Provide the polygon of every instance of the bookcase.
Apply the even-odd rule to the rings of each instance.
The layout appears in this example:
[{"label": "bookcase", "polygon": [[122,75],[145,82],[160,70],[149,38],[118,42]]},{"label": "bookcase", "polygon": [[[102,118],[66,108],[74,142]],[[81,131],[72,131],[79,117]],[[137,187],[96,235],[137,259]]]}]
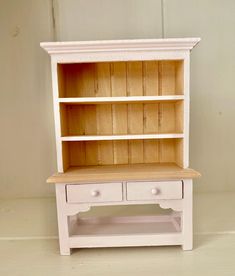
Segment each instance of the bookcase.
[{"label": "bookcase", "polygon": [[[182,245],[185,250],[192,248],[192,179],[199,176],[198,172],[188,168],[189,150],[189,58],[190,50],[199,42],[199,38],[185,38],[183,39],[165,39],[69,42],[49,42],[40,44],[51,56],[53,94],[58,172],[49,178],[47,182],[56,184],[57,207],[61,255],[69,255],[71,248],[115,246],[171,245]],[[164,208],[172,208],[171,216],[106,218],[81,219],[78,213],[87,211],[93,206],[144,204],[156,204]]]}]

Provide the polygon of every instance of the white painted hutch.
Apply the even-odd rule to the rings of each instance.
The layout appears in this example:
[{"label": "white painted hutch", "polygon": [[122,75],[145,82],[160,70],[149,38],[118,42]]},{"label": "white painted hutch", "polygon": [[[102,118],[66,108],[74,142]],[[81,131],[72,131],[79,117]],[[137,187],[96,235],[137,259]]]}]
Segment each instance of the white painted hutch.
[{"label": "white painted hutch", "polygon": [[[69,42],[47,42],[40,45],[51,55],[51,60],[58,171],[48,179],[48,183],[55,183],[57,204],[60,249],[61,255],[69,255],[72,248],[136,246],[181,245],[184,250],[192,250],[192,179],[201,175],[197,172],[188,168],[189,164],[189,78],[190,50],[201,40],[198,38],[185,38],[181,39],[159,39]],[[153,216],[137,216],[81,218],[78,213],[88,211],[92,206],[135,205],[141,204],[159,204],[161,208],[172,208],[170,215]]]}]

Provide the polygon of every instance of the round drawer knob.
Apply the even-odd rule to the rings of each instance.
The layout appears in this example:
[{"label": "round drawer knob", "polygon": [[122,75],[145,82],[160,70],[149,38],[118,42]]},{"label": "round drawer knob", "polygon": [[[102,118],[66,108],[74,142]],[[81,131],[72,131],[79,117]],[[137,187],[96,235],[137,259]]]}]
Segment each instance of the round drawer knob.
[{"label": "round drawer knob", "polygon": [[92,197],[96,197],[99,196],[100,192],[97,190],[93,190],[92,192],[91,190],[91,195]]},{"label": "round drawer knob", "polygon": [[151,191],[152,195],[158,195],[160,192],[161,191],[157,188],[153,188]]}]

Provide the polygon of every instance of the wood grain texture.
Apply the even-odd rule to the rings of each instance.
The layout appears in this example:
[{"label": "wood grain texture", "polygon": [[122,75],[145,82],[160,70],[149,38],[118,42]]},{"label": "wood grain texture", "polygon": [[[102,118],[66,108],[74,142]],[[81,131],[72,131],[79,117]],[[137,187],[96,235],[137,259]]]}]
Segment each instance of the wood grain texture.
[{"label": "wood grain texture", "polygon": [[195,178],[200,176],[200,174],[194,170],[190,169],[183,169],[176,165],[171,163],[166,164],[140,164],[122,165],[100,166],[90,166],[72,167],[68,169],[65,173],[57,173],[48,178],[47,183],[82,183],[92,181],[96,182],[99,181],[112,181],[116,180],[120,181],[135,180],[169,180],[190,179]]},{"label": "wood grain texture", "polygon": [[[95,63],[63,64],[58,65],[59,88],[65,102],[60,104],[60,114],[62,141],[80,141],[99,140],[99,142],[81,143],[74,143],[71,147],[74,151],[69,154],[70,158],[66,163],[68,168],[69,163],[79,165],[131,164],[142,163],[175,162],[183,165],[183,149],[181,143],[177,143],[173,140],[166,140],[162,141],[154,140],[156,138],[160,139],[169,134],[169,138],[177,137],[178,133],[183,133],[183,97],[176,94],[176,86],[182,86],[183,72],[182,61],[162,61],[108,62]],[[115,139],[126,139],[122,136],[111,137],[110,135],[144,135],[140,138],[129,136],[131,140],[127,142],[115,141]],[[141,102],[144,97],[154,102],[147,103]],[[95,98],[105,99],[103,105],[101,101],[96,102]],[[143,140],[148,133],[151,140]],[[129,101],[124,102],[129,97],[134,98]],[[85,100],[76,102],[76,98]],[[164,134],[161,137],[153,134]],[[112,103],[113,96],[116,100]],[[73,99],[71,103],[69,98]]]}]

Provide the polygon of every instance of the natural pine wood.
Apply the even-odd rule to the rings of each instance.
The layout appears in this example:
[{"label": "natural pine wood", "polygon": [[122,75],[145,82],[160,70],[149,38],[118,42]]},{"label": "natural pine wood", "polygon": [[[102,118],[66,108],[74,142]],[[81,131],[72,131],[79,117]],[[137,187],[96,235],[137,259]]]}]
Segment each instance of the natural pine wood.
[{"label": "natural pine wood", "polygon": [[99,166],[91,166],[71,167],[64,173],[57,173],[52,176],[48,178],[47,183],[72,183],[97,182],[103,181],[105,182],[115,180],[113,181],[130,180],[149,180],[153,179],[158,180],[165,180],[190,179],[199,177],[201,175],[199,173],[191,169],[183,169],[178,166],[174,164],[133,164],[129,165],[121,165]]},{"label": "natural pine wood", "polygon": [[183,130],[182,124],[183,116],[183,101],[178,101],[176,102],[165,102],[160,105],[153,103],[126,103],[100,104],[96,105],[92,104],[60,104],[60,114],[62,130],[62,136],[74,135],[95,134],[105,135],[106,134],[119,134],[164,133],[169,133],[182,132]]},{"label": "natural pine wood", "polygon": [[96,97],[116,96],[140,96],[147,95],[151,96],[164,95],[183,95],[183,61],[165,60],[167,61],[152,61],[118,62],[86,63],[64,64],[58,64],[59,90],[59,97],[90,97],[94,96],[94,90]]},{"label": "natural pine wood", "polygon": [[74,137],[75,139],[63,143],[62,145],[64,152],[68,154],[66,169],[71,166],[90,165],[101,165],[124,164],[147,163],[167,163],[171,162],[180,165],[179,160],[182,160],[182,144],[177,141],[183,139],[181,138],[161,139],[155,140],[151,137],[145,140],[143,139],[133,139],[134,136],[127,140],[125,137],[119,136],[121,138],[125,138],[125,141],[115,139],[114,141],[108,136],[107,140],[104,135],[100,138],[95,136],[90,136],[91,139],[87,141],[82,141],[83,137]]}]

